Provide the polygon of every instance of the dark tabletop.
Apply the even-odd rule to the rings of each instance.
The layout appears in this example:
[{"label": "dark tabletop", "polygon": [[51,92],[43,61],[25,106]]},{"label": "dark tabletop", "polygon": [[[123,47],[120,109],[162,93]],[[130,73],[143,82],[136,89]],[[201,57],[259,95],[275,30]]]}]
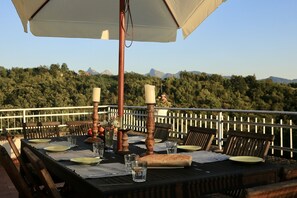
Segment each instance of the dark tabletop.
[{"label": "dark tabletop", "polygon": [[[22,140],[21,147],[27,146],[44,161],[49,171],[54,175],[71,186],[76,192],[82,196],[93,197],[179,197],[196,197],[202,194],[217,192],[233,189],[248,187],[263,184],[272,183],[279,180],[279,176],[280,166],[268,162],[253,164],[236,163],[229,160],[224,161],[200,164],[192,161],[192,166],[183,168],[173,169],[149,169],[147,173],[147,181],[142,183],[133,183],[131,175],[101,178],[84,179],[65,166],[73,163],[69,161],[56,161],[47,155],[43,149],[36,149],[29,145],[27,140]],[[124,163],[123,155],[105,152],[104,156],[105,160],[100,163],[106,163],[117,162]],[[92,144],[82,142],[87,136],[77,136],[77,142],[78,146],[72,149],[75,150],[92,149]],[[131,153],[143,154],[147,150],[129,144],[129,149]],[[66,138],[60,137],[53,140],[66,140]]]}]

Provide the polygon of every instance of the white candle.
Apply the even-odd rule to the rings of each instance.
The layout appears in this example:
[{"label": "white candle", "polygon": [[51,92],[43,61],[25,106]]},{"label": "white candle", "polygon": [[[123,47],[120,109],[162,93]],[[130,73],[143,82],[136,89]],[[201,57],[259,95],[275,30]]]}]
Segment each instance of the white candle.
[{"label": "white candle", "polygon": [[93,101],[96,102],[100,102],[100,96],[101,88],[93,88]]},{"label": "white candle", "polygon": [[148,104],[154,104],[156,103],[155,96],[155,86],[147,84],[145,86],[145,103]]}]

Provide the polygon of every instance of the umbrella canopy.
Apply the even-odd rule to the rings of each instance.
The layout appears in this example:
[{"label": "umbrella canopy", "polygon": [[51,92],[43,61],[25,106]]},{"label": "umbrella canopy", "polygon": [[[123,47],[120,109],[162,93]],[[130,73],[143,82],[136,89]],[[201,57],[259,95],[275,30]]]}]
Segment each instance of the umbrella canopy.
[{"label": "umbrella canopy", "polygon": [[24,31],[28,33],[28,21],[30,24],[30,30],[33,35],[38,36],[56,37],[79,38],[112,39],[118,39],[120,44],[119,51],[119,96],[118,100],[119,116],[123,116],[124,70],[124,40],[155,42],[172,42],[176,40],[177,29],[182,29],[184,38],[193,32],[199,24],[213,12],[224,0],[83,0],[12,0],[24,27]]}]

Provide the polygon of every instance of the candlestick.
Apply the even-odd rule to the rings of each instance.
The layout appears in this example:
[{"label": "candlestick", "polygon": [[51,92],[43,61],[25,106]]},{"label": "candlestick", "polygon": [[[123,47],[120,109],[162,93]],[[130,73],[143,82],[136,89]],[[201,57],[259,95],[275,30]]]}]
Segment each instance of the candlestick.
[{"label": "candlestick", "polygon": [[[119,150],[118,149],[117,154],[124,155],[130,153],[129,149],[128,134],[127,134],[130,129],[119,129],[121,135],[120,139],[121,137],[120,144],[121,150]],[[118,142],[119,141],[119,137],[118,136]],[[119,142],[118,143],[119,146]]]},{"label": "candlestick", "polygon": [[93,131],[92,136],[93,138],[97,138],[98,130],[98,123],[99,119],[98,110],[98,102],[95,102],[94,100],[93,105]]},{"label": "candlestick", "polygon": [[145,143],[147,148],[147,150],[146,154],[149,155],[153,154],[154,152],[153,148],[154,146],[154,132],[155,128],[154,115],[154,104],[147,104],[147,111],[148,115],[147,118],[147,135]]},{"label": "candlestick", "polygon": [[98,123],[99,119],[98,110],[98,106],[100,99],[100,93],[101,89],[99,88],[93,88],[93,124],[92,133],[92,137],[87,138],[85,141],[85,142],[90,143],[98,142],[102,140],[101,139],[97,137],[98,133]]}]

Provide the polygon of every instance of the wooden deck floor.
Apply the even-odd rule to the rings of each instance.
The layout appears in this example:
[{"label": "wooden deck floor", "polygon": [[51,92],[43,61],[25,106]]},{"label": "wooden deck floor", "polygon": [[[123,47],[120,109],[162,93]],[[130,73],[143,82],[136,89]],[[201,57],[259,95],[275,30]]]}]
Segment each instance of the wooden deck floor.
[{"label": "wooden deck floor", "polygon": [[18,198],[19,196],[19,194],[14,185],[7,174],[5,170],[0,163],[0,197],[3,198]]}]

